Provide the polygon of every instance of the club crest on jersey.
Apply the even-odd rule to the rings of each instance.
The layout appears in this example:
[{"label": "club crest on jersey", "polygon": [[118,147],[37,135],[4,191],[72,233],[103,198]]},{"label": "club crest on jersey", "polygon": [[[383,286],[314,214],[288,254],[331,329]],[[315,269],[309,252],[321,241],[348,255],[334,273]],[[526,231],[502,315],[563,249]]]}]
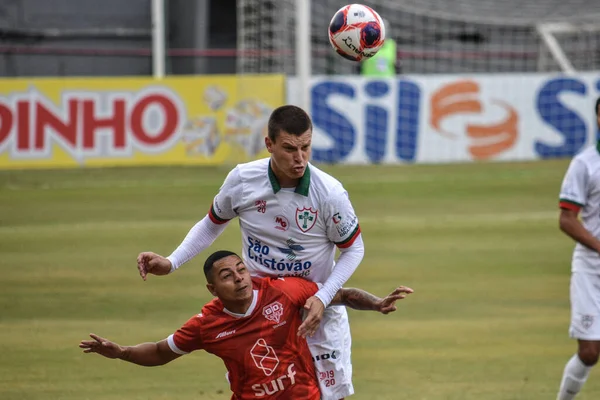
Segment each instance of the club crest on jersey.
[{"label": "club crest on jersey", "polygon": [[310,230],[316,223],[318,214],[318,210],[313,210],[311,206],[311,208],[303,208],[301,209],[297,208],[296,213],[296,222],[298,227],[302,232],[306,232]]},{"label": "club crest on jersey", "polygon": [[283,307],[281,303],[277,302],[273,302],[263,308],[263,316],[268,320],[273,322],[277,324],[280,322],[280,319],[283,314]]}]

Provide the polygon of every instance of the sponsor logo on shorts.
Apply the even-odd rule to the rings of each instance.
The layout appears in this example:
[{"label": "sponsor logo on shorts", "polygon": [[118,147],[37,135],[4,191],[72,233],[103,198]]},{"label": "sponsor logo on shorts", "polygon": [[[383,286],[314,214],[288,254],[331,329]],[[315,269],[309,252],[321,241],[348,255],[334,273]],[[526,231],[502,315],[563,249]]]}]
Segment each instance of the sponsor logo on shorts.
[{"label": "sponsor logo on shorts", "polygon": [[328,360],[335,360],[339,358],[340,354],[341,353],[337,350],[333,350],[332,352],[328,353],[326,353],[315,356],[312,357],[313,362],[323,361]]}]

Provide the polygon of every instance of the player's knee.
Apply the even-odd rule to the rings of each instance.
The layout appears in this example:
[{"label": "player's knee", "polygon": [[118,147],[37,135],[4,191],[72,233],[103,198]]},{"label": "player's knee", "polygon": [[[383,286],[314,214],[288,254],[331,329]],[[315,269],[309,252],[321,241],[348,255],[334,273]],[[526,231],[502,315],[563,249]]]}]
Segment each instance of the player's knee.
[{"label": "player's knee", "polygon": [[600,355],[600,346],[581,346],[578,352],[578,355],[581,361],[587,366],[592,366],[596,364]]}]

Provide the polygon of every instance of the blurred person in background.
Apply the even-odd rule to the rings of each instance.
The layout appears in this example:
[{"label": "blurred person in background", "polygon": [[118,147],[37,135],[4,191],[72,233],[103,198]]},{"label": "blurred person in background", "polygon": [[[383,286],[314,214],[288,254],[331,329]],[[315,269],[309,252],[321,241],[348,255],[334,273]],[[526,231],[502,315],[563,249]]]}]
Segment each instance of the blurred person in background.
[{"label": "blurred person in background", "polygon": [[388,20],[384,19],[383,20],[386,38],[382,47],[374,56],[359,63],[360,74],[366,77],[393,77],[401,73],[400,63],[398,62],[397,53],[397,45],[391,34],[392,30]]},{"label": "blurred person in background", "polygon": [[[570,358],[565,367],[557,399],[562,400],[574,399],[586,381],[593,366],[597,363],[600,353],[600,218],[600,141],[594,146],[589,148],[574,157],[569,166],[562,184],[559,203],[560,209],[559,226],[564,233],[576,241],[572,259],[570,290],[571,318],[569,331],[570,337],[577,339],[578,343],[577,353]],[[595,112],[597,125],[600,129],[600,97],[595,102]]]},{"label": "blurred person in background", "polygon": [[[204,269],[208,290],[216,297],[204,306],[199,314],[192,317],[179,329],[167,338],[155,343],[144,343],[133,346],[123,346],[91,333],[92,340],[82,340],[79,346],[86,353],[96,353],[108,358],[119,359],[143,366],[160,366],[191,352],[202,349],[219,357],[225,362],[233,400],[278,398],[316,400],[321,398],[318,379],[306,340],[295,333],[301,323],[302,310],[306,300],[316,293],[320,287],[315,283],[298,277],[282,278],[252,278],[243,261],[233,252],[222,250],[210,255],[205,262]],[[331,302],[360,310],[372,310],[387,314],[396,310],[395,302],[412,293],[412,289],[401,286],[382,299],[361,290],[352,288],[342,288],[336,293]],[[338,357],[339,350],[335,350],[320,357]]]}]

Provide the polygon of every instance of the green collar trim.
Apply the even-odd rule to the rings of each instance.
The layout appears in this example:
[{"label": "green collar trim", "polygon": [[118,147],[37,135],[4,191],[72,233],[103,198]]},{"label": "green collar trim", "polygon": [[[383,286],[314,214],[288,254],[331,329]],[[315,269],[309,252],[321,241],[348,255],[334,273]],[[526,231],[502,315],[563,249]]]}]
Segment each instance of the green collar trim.
[{"label": "green collar trim", "polygon": [[[295,189],[295,193],[297,193],[307,197],[309,192],[310,182],[311,175],[309,166],[307,165],[305,172],[299,181]],[[271,167],[271,164],[269,160],[268,171],[268,175],[274,194],[278,193],[281,189],[281,186],[276,177]]]},{"label": "green collar trim", "polygon": [[309,166],[307,164],[305,171],[305,172],[299,182],[294,192],[302,195],[306,197],[308,197],[311,175]]},{"label": "green collar trim", "polygon": [[281,190],[281,187],[271,167],[271,164],[269,160],[268,169],[268,175],[273,191],[275,194]]},{"label": "green collar trim", "polygon": [[597,148],[598,153],[600,153],[600,141],[598,141],[596,145],[596,150]]}]

